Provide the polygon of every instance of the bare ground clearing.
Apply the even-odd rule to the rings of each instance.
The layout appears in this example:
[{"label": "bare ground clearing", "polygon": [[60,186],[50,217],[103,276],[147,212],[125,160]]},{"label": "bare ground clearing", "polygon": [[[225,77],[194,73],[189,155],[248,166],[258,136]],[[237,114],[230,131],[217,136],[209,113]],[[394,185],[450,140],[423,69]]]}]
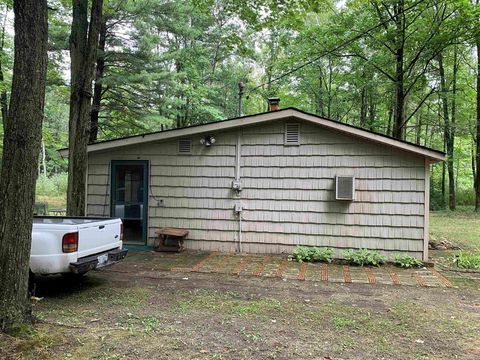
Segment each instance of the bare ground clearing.
[{"label": "bare ground clearing", "polygon": [[480,359],[480,282],[476,280],[450,278],[458,288],[426,288],[410,286],[351,284],[300,281],[292,279],[246,277],[212,273],[178,273],[164,271],[151,267],[147,256],[138,271],[123,271],[128,264],[120,264],[110,270],[90,273],[83,282],[75,283],[61,277],[42,278],[38,283],[37,296],[44,298],[35,305],[34,313],[39,319],[32,333],[21,338],[0,337],[0,358],[11,359],[194,359],[288,359],[292,358],[313,359]]}]

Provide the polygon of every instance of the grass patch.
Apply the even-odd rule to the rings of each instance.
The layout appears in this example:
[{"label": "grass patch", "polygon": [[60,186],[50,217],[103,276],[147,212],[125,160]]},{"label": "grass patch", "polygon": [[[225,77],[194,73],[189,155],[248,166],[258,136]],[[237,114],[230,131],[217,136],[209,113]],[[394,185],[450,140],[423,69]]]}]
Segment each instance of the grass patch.
[{"label": "grass patch", "polygon": [[468,252],[461,251],[461,252],[456,253],[453,259],[454,264],[460,268],[469,269],[480,269],[480,254],[476,254]]},{"label": "grass patch", "polygon": [[232,292],[222,293],[212,290],[196,290],[190,293],[192,295],[187,299],[178,301],[176,305],[176,311],[181,313],[198,312],[210,312],[212,311],[233,316],[244,316],[251,315],[266,316],[282,309],[282,305],[279,301],[272,299],[246,299],[242,298],[237,294]]},{"label": "grass patch", "polygon": [[334,323],[335,327],[340,328],[344,328],[351,327],[355,324],[355,320],[341,316],[335,316],[334,319]]},{"label": "grass patch", "polygon": [[[84,289],[74,294],[67,294],[61,297],[48,299],[56,305],[61,306],[69,305],[72,301],[79,302],[98,308],[98,306],[119,306],[134,309],[142,305],[147,299],[150,294],[150,290],[147,288],[133,287],[135,288],[114,288],[108,287],[95,288]],[[76,296],[76,300],[72,298]]]},{"label": "grass patch", "polygon": [[131,313],[127,313],[123,318],[118,321],[116,325],[120,326],[122,329],[127,330],[132,334],[137,334],[141,333],[150,334],[160,329],[161,325],[160,320],[155,316],[150,315],[144,316],[137,316]]},{"label": "grass patch", "polygon": [[55,209],[65,209],[66,207],[66,197],[64,196],[55,196],[41,195],[37,195],[35,201],[36,202],[42,202],[47,203],[47,206],[48,210]]},{"label": "grass patch", "polygon": [[248,342],[257,342],[262,341],[262,335],[259,331],[247,330],[244,326],[240,331],[240,333],[244,339]]},{"label": "grass patch", "polygon": [[459,207],[459,209],[455,211],[439,211],[431,212],[430,221],[430,235],[431,239],[440,240],[447,240],[456,243],[465,248],[468,249],[480,251],[480,213],[474,213],[473,208]]},{"label": "grass patch", "polygon": [[33,328],[27,333],[22,333],[21,336],[13,336],[5,335],[0,333],[0,359],[23,359],[28,360],[51,359],[51,349],[62,344],[64,336],[61,331],[54,331],[37,326],[35,329]]},{"label": "grass patch", "polygon": [[[44,298],[41,302],[35,304],[33,314],[38,320],[53,321],[59,324],[79,326],[103,317],[109,312],[111,321],[128,312],[133,312],[144,307],[151,294],[151,289],[138,287],[128,288],[123,288],[105,287],[98,284],[93,280],[86,278],[85,283],[68,286],[67,285],[52,296]],[[59,285],[58,282],[52,282],[52,285]]]},{"label": "grass patch", "polygon": [[[346,286],[266,279],[234,278],[222,275],[189,274],[191,282],[181,282],[176,274],[158,280],[129,272],[119,274],[106,271],[87,276],[82,283],[73,284],[58,277],[49,277],[39,280],[39,296],[44,298],[35,304],[34,314],[44,320],[35,323],[35,333],[22,339],[0,337],[0,359],[124,359],[128,358],[149,359],[161,356],[178,359],[205,358],[333,358],[392,359],[403,353],[405,359],[421,358],[424,354],[449,359],[474,348],[474,337],[480,330],[478,319],[478,280],[465,289],[430,289],[409,287],[350,285]],[[143,254],[134,259],[140,268],[154,268],[147,255]]]}]

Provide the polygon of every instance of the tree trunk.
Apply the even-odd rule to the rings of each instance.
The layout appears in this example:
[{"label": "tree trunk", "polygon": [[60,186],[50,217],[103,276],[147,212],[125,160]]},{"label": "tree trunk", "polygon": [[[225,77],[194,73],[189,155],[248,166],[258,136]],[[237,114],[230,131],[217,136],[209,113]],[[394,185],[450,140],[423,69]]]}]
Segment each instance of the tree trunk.
[{"label": "tree trunk", "polygon": [[444,126],[445,144],[447,156],[448,185],[448,190],[449,206],[450,210],[455,210],[456,204],[454,164],[454,136],[452,127],[450,121],[448,106],[448,96],[447,98],[448,89],[446,83],[443,61],[443,56],[440,52],[437,58],[439,67],[440,82],[441,90],[442,109],[444,121]]},{"label": "tree trunk", "polygon": [[418,145],[420,145],[421,137],[422,119],[422,117],[420,113],[417,118],[417,122],[415,132],[416,132],[415,139],[415,143]]},{"label": "tree trunk", "polygon": [[393,137],[399,139],[403,139],[404,135],[405,109],[404,73],[404,45],[405,47],[404,32],[404,0],[399,0],[395,6],[395,20],[397,32],[396,37],[396,56],[395,63],[396,71],[395,80],[396,78],[395,87],[395,105],[394,112]]},{"label": "tree trunk", "polygon": [[394,100],[392,100],[389,106],[388,113],[388,119],[387,123],[386,134],[387,136],[391,136],[392,134],[392,120],[393,114]]},{"label": "tree trunk", "polygon": [[89,137],[92,93],[92,85],[94,74],[103,4],[103,0],[94,0],[91,9],[90,24],[88,24],[88,0],[73,0],[73,17],[70,41],[71,69],[71,87],[69,129],[69,162],[67,204],[67,216],[83,216],[85,212],[85,198],[87,162],[87,149]]},{"label": "tree trunk", "polygon": [[[446,169],[445,162],[442,162],[442,182],[441,186],[442,200],[442,204],[445,200],[445,196],[446,190],[445,184],[446,180]],[[446,149],[446,139],[445,134],[444,132],[443,143],[443,150],[445,153]]]},{"label": "tree trunk", "polygon": [[[0,94],[0,105],[2,120],[5,124],[8,114],[8,99],[6,91],[4,87]],[[0,45],[0,51],[2,55],[3,60],[4,50],[5,33],[6,27],[6,22],[9,10],[9,6],[6,6],[3,25],[2,24],[2,29]],[[0,82],[4,82],[4,76],[2,63],[0,59]]]},{"label": "tree trunk", "polygon": [[323,82],[324,84],[323,72],[320,64],[319,67],[319,78],[318,97],[318,104],[317,102],[318,109],[317,114],[321,116],[325,116],[324,105]]},{"label": "tree trunk", "polygon": [[[480,33],[477,33],[476,40],[477,62],[477,72],[476,95],[476,170],[476,193],[475,210],[480,211],[480,156]],[[477,6],[480,2],[477,0]]]},{"label": "tree trunk", "polygon": [[46,155],[46,151],[45,144],[42,140],[41,145],[41,157],[43,172],[43,176],[46,177],[47,175]]},{"label": "tree trunk", "polygon": [[91,111],[90,128],[89,143],[93,143],[97,140],[98,136],[98,126],[99,114],[101,106],[102,95],[103,89],[102,80],[104,76],[105,66],[105,48],[106,44],[107,22],[107,18],[103,17],[101,24],[99,38],[98,50],[96,66],[96,70],[94,90],[92,109]]},{"label": "tree trunk", "polygon": [[395,96],[394,119],[392,137],[399,139],[403,139],[405,114],[404,115],[405,103],[404,89],[403,68],[403,49],[401,49],[397,55],[397,71],[395,87]]},{"label": "tree trunk", "polygon": [[0,291],[0,330],[8,330],[13,323],[29,321],[31,312],[28,296],[28,282],[33,210],[37,162],[40,149],[44,104],[47,67],[47,36],[48,32],[46,0],[14,0],[14,27],[15,31],[14,46],[14,64],[9,114],[5,123],[4,147],[0,177],[0,282],[2,291]]},{"label": "tree trunk", "polygon": [[328,79],[327,92],[328,96],[327,107],[327,118],[331,118],[332,97],[332,82],[333,82],[332,78],[333,68],[333,63],[331,58],[328,58],[328,72],[329,70]]},{"label": "tree trunk", "polygon": [[375,126],[376,109],[376,105],[374,101],[374,97],[370,91],[369,98],[368,117],[368,128],[370,131],[374,131],[375,130]]},{"label": "tree trunk", "polygon": [[471,164],[473,179],[473,189],[475,190],[477,186],[476,183],[476,172],[475,155],[475,148],[474,150],[475,145],[473,142],[471,150]]},{"label": "tree trunk", "polygon": [[[459,67],[457,51],[457,47],[455,44],[454,50],[453,69],[452,92],[451,119],[450,134],[451,138],[448,146],[449,150],[449,159],[451,154],[452,160],[451,169],[448,170],[452,173],[451,177],[453,180],[453,174],[454,170],[453,167],[455,135],[456,133],[456,104],[457,82],[458,67]],[[458,185],[457,181],[459,168],[459,159],[457,159],[457,176],[454,184],[449,185],[449,203],[450,209],[454,210],[456,207],[456,193]]]},{"label": "tree trunk", "polygon": [[429,126],[428,121],[425,125],[425,136],[423,146],[428,147],[428,138],[429,130]]},{"label": "tree trunk", "polygon": [[364,128],[366,127],[367,109],[367,102],[366,97],[367,99],[366,89],[366,85],[364,84],[361,89],[361,99],[360,118],[360,127]]}]

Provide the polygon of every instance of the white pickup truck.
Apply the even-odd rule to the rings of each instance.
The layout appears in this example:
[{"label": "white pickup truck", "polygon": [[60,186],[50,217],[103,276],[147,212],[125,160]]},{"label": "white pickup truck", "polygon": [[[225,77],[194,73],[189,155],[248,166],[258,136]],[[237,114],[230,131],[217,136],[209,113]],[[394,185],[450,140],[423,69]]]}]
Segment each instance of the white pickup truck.
[{"label": "white pickup truck", "polygon": [[122,221],[117,218],[69,217],[35,216],[33,221],[32,242],[30,260],[30,271],[35,275],[42,275],[64,273],[83,274],[91,270],[113,264],[125,258],[128,250],[122,248],[123,228]]}]

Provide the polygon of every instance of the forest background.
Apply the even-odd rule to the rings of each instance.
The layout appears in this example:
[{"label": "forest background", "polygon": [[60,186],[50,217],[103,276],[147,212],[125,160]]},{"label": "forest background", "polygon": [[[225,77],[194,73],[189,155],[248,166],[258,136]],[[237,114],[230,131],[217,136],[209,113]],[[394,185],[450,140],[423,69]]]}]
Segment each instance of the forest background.
[{"label": "forest background", "polygon": [[[238,117],[239,82],[244,84],[243,114],[251,114],[266,111],[268,96],[281,97],[281,107],[291,106],[329,118],[446,152],[447,162],[432,166],[431,207],[435,209],[475,204],[476,140],[480,39],[479,0],[388,0],[382,1],[274,0],[105,0],[97,54],[90,137],[91,142]],[[72,16],[71,1],[51,0],[49,4],[49,59],[42,147],[38,163],[37,199],[61,206],[65,205],[68,167],[56,150],[68,146],[68,127],[70,92],[70,63],[69,44]],[[11,1],[0,0],[0,103],[2,118],[0,125],[0,147],[3,133],[2,122],[7,113],[13,61],[13,15]]]}]

